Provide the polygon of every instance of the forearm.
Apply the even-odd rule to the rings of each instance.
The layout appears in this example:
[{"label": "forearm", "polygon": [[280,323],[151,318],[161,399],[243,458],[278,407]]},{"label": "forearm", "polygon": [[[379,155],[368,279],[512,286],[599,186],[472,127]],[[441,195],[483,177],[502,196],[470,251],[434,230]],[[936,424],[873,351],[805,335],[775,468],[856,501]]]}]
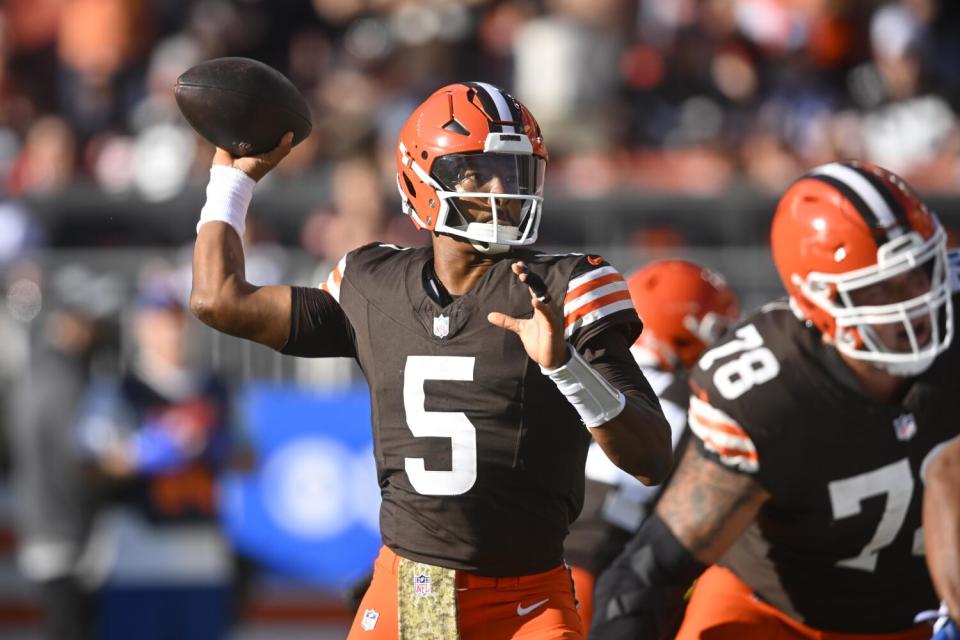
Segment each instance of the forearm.
[{"label": "forearm", "polygon": [[673,638],[682,611],[684,595],[695,578],[708,566],[716,561],[754,519],[767,495],[753,478],[723,468],[700,455],[694,445],[687,450],[656,508],[621,555],[601,577],[595,591],[596,604],[591,638]]},{"label": "forearm", "polygon": [[288,287],[258,287],[246,281],[244,274],[244,256],[241,242],[233,228],[224,223],[212,222],[203,225],[200,229],[194,251],[193,270],[193,284],[190,303],[192,312],[206,324],[224,333],[256,341],[278,349],[285,344],[289,331],[289,321],[279,321],[290,316],[290,293]]},{"label": "forearm", "polygon": [[663,481],[671,469],[673,464],[670,427],[658,405],[653,407],[642,399],[626,396],[626,402],[623,410],[619,415],[602,425],[591,430],[592,436],[612,462],[625,471],[636,477],[645,485],[657,484]]},{"label": "forearm", "polygon": [[[241,238],[247,206],[252,193],[252,181],[248,178],[238,179],[239,170],[215,166],[207,192],[207,202],[202,213],[194,250],[192,275],[193,279],[190,303],[192,312],[206,324],[224,333],[252,340],[278,349],[284,345],[289,334],[290,300],[290,287],[258,287],[246,281],[244,252]],[[249,191],[237,196],[238,184]]]},{"label": "forearm", "polygon": [[191,308],[200,320],[218,330],[234,334],[231,325],[237,320],[235,311],[242,296],[251,294],[255,288],[245,280],[245,262],[242,244],[235,230],[224,222],[209,222],[200,227],[194,249],[192,276]]},{"label": "forearm", "polygon": [[608,457],[619,467],[645,484],[656,484],[663,481],[672,468],[672,446],[670,425],[664,415],[658,398],[630,353],[628,339],[618,332],[607,332],[607,335],[599,336],[581,346],[583,357],[604,380],[621,394],[625,400],[622,411],[601,425],[590,430],[593,436]]},{"label": "forearm", "polygon": [[923,528],[927,561],[933,585],[955,619],[960,614],[960,491],[960,439],[933,460],[927,473],[923,510]]},{"label": "forearm", "polygon": [[769,495],[755,479],[750,476],[725,468],[703,456],[696,442],[691,442],[686,449],[674,475],[657,504],[656,512],[686,550],[701,563],[711,564],[718,560],[752,522]]}]

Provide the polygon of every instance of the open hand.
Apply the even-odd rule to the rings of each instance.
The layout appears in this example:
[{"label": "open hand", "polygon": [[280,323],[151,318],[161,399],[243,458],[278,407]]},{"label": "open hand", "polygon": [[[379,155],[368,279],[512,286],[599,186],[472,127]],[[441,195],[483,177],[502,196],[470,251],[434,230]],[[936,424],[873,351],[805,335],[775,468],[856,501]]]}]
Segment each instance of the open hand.
[{"label": "open hand", "polygon": [[274,149],[259,155],[239,157],[232,156],[226,149],[217,147],[213,160],[213,165],[221,165],[230,166],[243,172],[257,182],[271,170],[278,165],[281,160],[289,154],[293,138],[293,132],[287,132],[281,139],[280,143]]},{"label": "open hand", "polygon": [[564,365],[569,358],[568,346],[563,338],[563,329],[560,320],[548,304],[549,300],[544,291],[538,292],[533,285],[534,276],[523,262],[514,262],[511,268],[521,282],[529,286],[533,316],[528,319],[518,319],[499,312],[488,313],[488,321],[497,326],[514,332],[519,336],[530,358],[546,369],[554,369]]}]

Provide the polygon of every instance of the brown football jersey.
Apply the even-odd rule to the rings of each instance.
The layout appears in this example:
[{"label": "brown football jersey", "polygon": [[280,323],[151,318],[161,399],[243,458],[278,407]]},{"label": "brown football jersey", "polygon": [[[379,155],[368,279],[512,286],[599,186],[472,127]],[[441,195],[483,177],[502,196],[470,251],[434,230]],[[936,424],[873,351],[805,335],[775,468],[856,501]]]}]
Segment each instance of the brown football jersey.
[{"label": "brown football jersey", "polygon": [[921,530],[922,470],[932,451],[960,432],[960,349],[956,343],[913,383],[901,403],[885,405],[865,397],[834,349],[823,343],[820,334],[797,319],[785,302],[769,305],[747,319],[728,337],[703,355],[693,372],[689,425],[702,452],[720,465],[751,475],[771,494],[755,521],[720,561],[753,589],[758,597],[812,627],[839,632],[862,633],[891,632],[910,628],[915,614],[938,603],[925,568]]},{"label": "brown football jersey", "polygon": [[[561,563],[563,537],[582,506],[584,462],[590,437],[574,408],[527,355],[518,336],[489,323],[486,316],[495,310],[516,317],[531,317],[530,290],[511,272],[510,263],[521,258],[545,284],[554,310],[564,319],[565,338],[590,360],[605,353],[603,335],[617,336],[615,343],[632,364],[627,350],[640,331],[640,323],[620,273],[597,257],[517,251],[493,265],[469,292],[442,306],[429,294],[432,249],[407,249],[375,243],[348,253],[323,285],[338,301],[351,325],[356,355],[370,386],[375,453],[382,496],[381,529],[385,543],[400,555],[418,561],[490,575],[524,575],[543,571]],[[656,400],[634,363],[635,376],[641,392]]]}]

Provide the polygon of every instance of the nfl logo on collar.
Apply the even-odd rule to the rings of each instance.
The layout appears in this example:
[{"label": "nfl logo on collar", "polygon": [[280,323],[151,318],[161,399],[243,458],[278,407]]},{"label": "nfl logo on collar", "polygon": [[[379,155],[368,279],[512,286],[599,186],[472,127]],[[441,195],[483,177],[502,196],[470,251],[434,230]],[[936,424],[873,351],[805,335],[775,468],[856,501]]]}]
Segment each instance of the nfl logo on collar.
[{"label": "nfl logo on collar", "polygon": [[893,422],[897,439],[901,441],[909,441],[917,433],[917,426],[916,421],[913,415],[908,413],[895,418]]},{"label": "nfl logo on collar", "polygon": [[418,596],[423,597],[430,595],[432,590],[431,585],[431,580],[430,575],[420,574],[414,576],[414,594]]},{"label": "nfl logo on collar", "polygon": [[433,331],[434,335],[441,339],[446,337],[449,333],[449,316],[445,316],[441,314],[433,319]]}]

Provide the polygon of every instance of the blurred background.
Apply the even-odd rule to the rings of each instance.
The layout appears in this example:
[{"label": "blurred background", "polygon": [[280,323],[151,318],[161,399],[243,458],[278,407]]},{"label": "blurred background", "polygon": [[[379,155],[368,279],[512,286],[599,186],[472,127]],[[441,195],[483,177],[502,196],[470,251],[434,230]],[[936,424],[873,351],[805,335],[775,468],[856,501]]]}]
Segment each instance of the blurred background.
[{"label": "blurred background", "polygon": [[955,239],[960,231],[960,3],[940,0],[4,0],[0,16],[0,427],[0,638],[73,637],[54,630],[82,618],[102,636],[153,638],[147,631],[123,635],[129,616],[174,621],[149,602],[183,600],[199,609],[172,638],[341,638],[351,617],[348,594],[377,549],[377,495],[364,386],[352,362],[298,360],[206,330],[185,313],[191,247],[213,148],[195,135],[176,110],[172,89],[178,75],[201,60],[228,55],[255,57],[285,72],[302,91],[314,109],[314,133],[258,187],[248,224],[248,278],[255,283],[317,284],[344,252],[374,239],[408,245],[428,243],[400,213],[394,178],[395,135],[412,108],[441,85],[460,80],[488,81],[512,91],[540,120],[550,154],[540,248],[601,253],[626,274],[652,259],[673,256],[694,259],[725,274],[748,310],[781,293],[768,252],[768,225],[778,194],[805,169],[833,159],[863,158],[898,172],[923,194]]}]

